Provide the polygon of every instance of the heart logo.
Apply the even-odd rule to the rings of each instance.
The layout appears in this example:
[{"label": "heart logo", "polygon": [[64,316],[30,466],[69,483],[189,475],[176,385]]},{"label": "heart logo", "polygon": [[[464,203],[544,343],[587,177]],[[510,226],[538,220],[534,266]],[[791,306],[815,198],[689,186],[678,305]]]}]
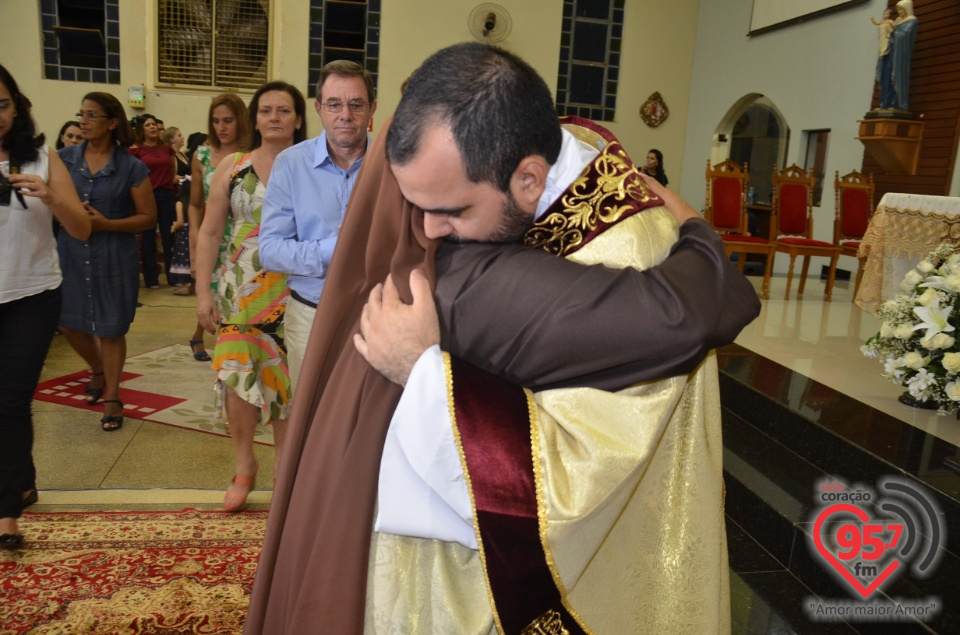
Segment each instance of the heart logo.
[{"label": "heart logo", "polygon": [[900,561],[895,558],[890,561],[869,586],[865,586],[851,572],[829,549],[823,542],[822,530],[824,524],[832,515],[845,512],[852,514],[865,523],[870,522],[870,516],[865,512],[852,504],[837,504],[824,509],[818,516],[814,526],[813,539],[816,548],[825,561],[829,563],[851,587],[861,595],[864,599],[868,599],[900,566]]}]

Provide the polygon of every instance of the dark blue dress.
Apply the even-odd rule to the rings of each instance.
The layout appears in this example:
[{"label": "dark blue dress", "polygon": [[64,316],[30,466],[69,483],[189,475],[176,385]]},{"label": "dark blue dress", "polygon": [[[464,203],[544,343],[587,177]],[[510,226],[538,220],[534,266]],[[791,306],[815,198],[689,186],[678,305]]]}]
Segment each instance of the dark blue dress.
[{"label": "dark blue dress", "polygon": [[[94,232],[87,240],[80,241],[61,231],[58,239],[58,249],[63,279],[63,303],[60,320],[62,326],[100,337],[124,336],[134,318],[139,288],[139,257],[135,232]],[[82,202],[88,202],[108,219],[122,219],[133,215],[133,201],[129,191],[148,177],[149,171],[143,163],[119,147],[115,147],[107,164],[95,174],[91,174],[82,154],[88,145],[86,141],[80,145],[62,148],[59,153],[69,172]]]}]

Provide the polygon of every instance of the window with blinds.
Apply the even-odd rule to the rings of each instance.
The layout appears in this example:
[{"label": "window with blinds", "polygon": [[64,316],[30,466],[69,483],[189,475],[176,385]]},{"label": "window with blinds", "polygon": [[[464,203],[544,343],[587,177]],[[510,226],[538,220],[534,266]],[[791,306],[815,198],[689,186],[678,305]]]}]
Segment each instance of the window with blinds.
[{"label": "window with blinds", "polygon": [[158,83],[169,86],[245,90],[254,90],[267,81],[269,56],[269,30],[270,0],[158,0]]}]

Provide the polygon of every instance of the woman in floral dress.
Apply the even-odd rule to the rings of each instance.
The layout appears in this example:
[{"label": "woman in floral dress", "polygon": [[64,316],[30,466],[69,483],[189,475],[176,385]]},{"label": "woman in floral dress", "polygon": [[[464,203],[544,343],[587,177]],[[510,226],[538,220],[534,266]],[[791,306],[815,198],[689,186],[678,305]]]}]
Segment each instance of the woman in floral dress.
[{"label": "woman in floral dress", "polygon": [[[247,107],[235,93],[222,93],[212,99],[208,114],[208,131],[205,144],[199,146],[193,154],[191,161],[190,197],[187,214],[189,226],[195,228],[189,236],[191,275],[196,280],[196,255],[198,230],[204,217],[205,207],[216,166],[228,155],[232,155],[247,146],[249,140]],[[203,362],[211,361],[203,339],[204,328],[198,323],[189,342],[195,360]],[[230,217],[226,221],[212,280],[215,293],[220,266],[226,252],[230,231]]]},{"label": "woman in floral dress", "polygon": [[[274,160],[281,151],[305,139],[305,100],[297,88],[284,82],[269,82],[256,91],[249,109],[252,133],[251,151],[225,157],[215,171],[197,244],[197,317],[204,329],[217,335],[213,366],[217,373],[218,403],[225,403],[236,453],[236,470],[224,500],[226,510],[235,511],[243,507],[249,493],[254,487],[258,466],[253,451],[254,432],[260,421],[273,423],[276,455],[280,455],[290,396],[290,384],[283,341],[283,317],[288,296],[285,275],[264,271],[260,265],[257,240],[263,198]],[[220,271],[215,295],[210,285],[228,215],[233,219],[226,259]]]}]

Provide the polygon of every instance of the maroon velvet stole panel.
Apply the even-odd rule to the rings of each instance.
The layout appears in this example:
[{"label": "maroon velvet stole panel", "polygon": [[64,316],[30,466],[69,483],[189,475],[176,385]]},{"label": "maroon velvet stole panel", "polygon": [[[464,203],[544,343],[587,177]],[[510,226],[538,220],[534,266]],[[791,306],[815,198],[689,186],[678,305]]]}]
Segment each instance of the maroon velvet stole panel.
[{"label": "maroon velvet stole panel", "polygon": [[[588,632],[574,612],[564,604],[565,592],[559,579],[554,577],[542,540],[538,506],[531,415],[526,394],[523,389],[451,357],[453,408],[473,502],[485,570],[498,626],[505,635],[565,632],[572,634]],[[648,190],[622,146],[607,131],[584,119],[570,122],[593,131],[607,143],[592,163],[567,191],[557,199],[525,237],[526,245],[563,256],[574,253],[613,225],[651,207],[663,205],[663,201]]]},{"label": "maroon velvet stole panel", "polygon": [[[531,436],[530,405],[525,390],[452,357],[454,415],[466,466],[466,477],[472,492],[477,524],[480,530],[482,556],[492,594],[495,600],[494,613],[499,631],[506,634],[566,632],[572,635],[584,635],[585,631],[563,603],[563,596],[554,582],[539,535],[538,507]],[[562,626],[565,630],[535,630],[548,627]]]}]

